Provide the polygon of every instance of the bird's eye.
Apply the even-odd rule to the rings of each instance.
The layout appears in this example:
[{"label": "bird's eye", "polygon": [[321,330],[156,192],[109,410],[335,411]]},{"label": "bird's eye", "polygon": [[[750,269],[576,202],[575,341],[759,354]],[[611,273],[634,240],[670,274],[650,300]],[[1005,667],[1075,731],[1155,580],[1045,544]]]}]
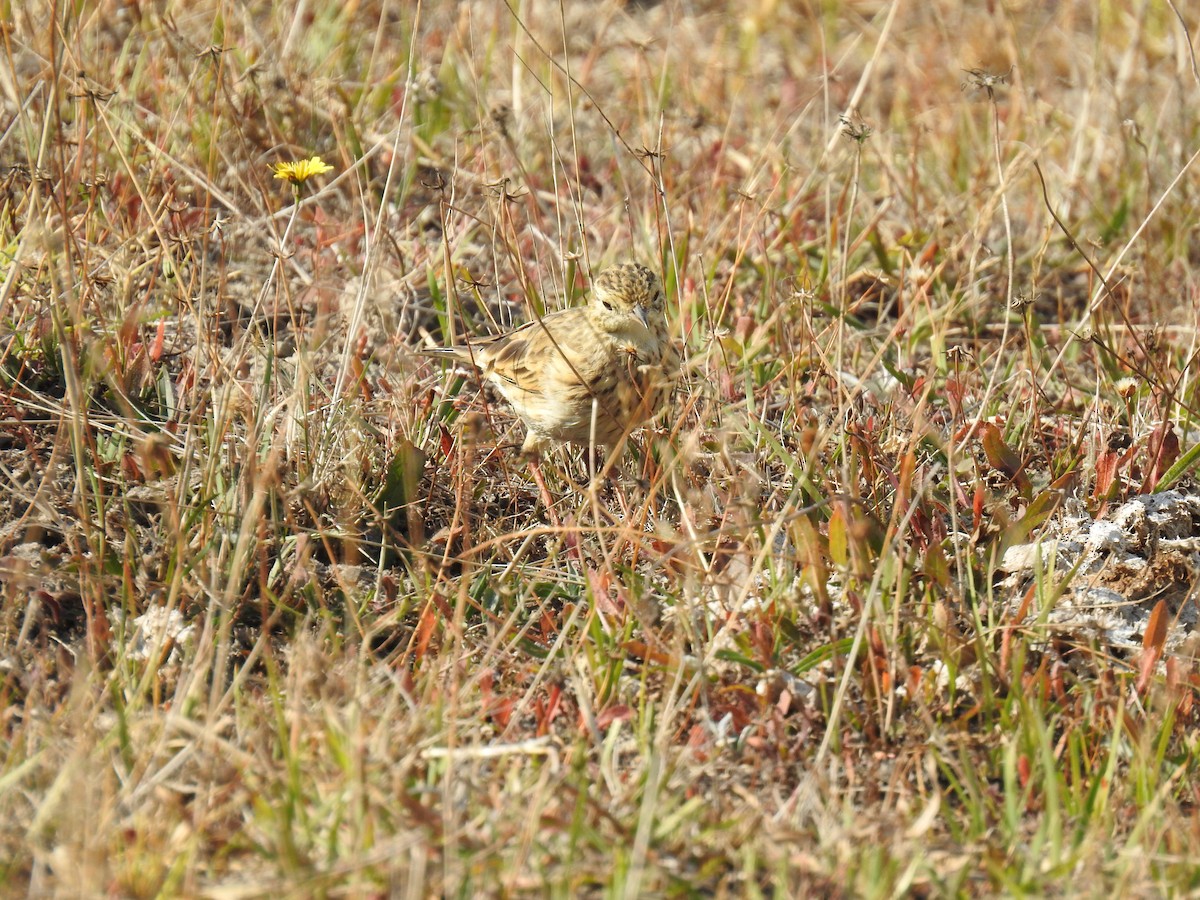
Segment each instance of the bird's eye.
[{"label": "bird's eye", "polygon": [[603,307],[607,310],[612,311],[613,309],[612,304],[607,301],[601,301]]}]

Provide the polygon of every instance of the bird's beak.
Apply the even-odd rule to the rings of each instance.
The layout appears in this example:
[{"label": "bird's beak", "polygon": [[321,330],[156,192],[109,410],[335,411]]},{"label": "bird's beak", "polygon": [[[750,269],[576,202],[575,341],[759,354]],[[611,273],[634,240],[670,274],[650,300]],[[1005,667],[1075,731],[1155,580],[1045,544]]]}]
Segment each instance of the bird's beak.
[{"label": "bird's beak", "polygon": [[633,307],[633,312],[646,328],[649,329],[649,311],[645,305],[638,304]]}]

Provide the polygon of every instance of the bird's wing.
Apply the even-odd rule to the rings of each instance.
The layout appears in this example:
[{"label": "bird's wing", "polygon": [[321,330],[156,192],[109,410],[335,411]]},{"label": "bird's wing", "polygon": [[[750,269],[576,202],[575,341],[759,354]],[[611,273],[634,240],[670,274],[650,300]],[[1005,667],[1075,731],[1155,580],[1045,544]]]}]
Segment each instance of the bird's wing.
[{"label": "bird's wing", "polygon": [[557,385],[588,380],[588,370],[594,367],[593,359],[600,349],[597,334],[580,307],[548,313],[540,319],[528,322],[509,332],[472,340],[466,344],[442,348],[430,348],[419,351],[427,355],[448,356],[465,361],[483,370],[485,374],[527,393],[541,393],[546,382]]},{"label": "bird's wing", "polygon": [[540,393],[546,384],[562,386],[564,382],[578,381],[577,371],[587,367],[587,359],[596,349],[594,330],[580,309],[571,309],[548,314],[539,321],[532,321],[511,332],[489,339],[478,347],[485,359],[487,372],[525,391]]}]

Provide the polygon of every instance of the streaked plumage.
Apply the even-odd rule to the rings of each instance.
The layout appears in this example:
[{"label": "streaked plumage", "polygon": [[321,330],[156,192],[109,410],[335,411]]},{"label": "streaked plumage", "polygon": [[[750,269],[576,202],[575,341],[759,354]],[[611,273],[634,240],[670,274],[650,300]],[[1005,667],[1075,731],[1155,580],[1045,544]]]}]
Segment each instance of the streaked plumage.
[{"label": "streaked plumage", "polygon": [[665,314],[665,296],[658,276],[638,263],[624,263],[607,269],[596,278],[588,305],[551,313],[509,332],[456,346],[423,351],[430,354],[449,355],[476,366],[497,388],[528,427],[521,451],[533,455],[555,441],[612,447],[663,409],[679,371],[679,355],[670,339]]}]

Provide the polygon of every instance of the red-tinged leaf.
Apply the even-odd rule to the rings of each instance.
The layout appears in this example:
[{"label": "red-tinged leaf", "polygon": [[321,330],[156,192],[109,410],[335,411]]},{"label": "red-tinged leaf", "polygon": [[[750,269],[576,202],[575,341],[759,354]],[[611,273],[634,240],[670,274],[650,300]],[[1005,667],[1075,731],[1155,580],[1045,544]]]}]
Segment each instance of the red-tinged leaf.
[{"label": "red-tinged leaf", "polygon": [[611,573],[606,570],[602,571],[594,568],[589,567],[587,571],[589,581],[594,594],[598,597],[603,596],[607,596],[610,592],[612,581]]},{"label": "red-tinged leaf", "polygon": [[127,347],[133,343],[139,329],[139,321],[141,313],[141,308],[137,305],[130,307],[126,315],[118,329],[118,337],[121,344]]},{"label": "red-tinged leaf", "polygon": [[1165,662],[1166,680],[1166,685],[1170,692],[1174,695],[1178,694],[1183,685],[1183,671],[1177,657],[1168,657]]},{"label": "red-tinged leaf", "polygon": [[672,670],[678,667],[682,661],[678,656],[653,648],[646,642],[635,640],[625,641],[622,646],[623,650],[630,656],[656,665],[660,665]]},{"label": "red-tinged leaf", "polygon": [[898,487],[896,507],[906,507],[913,492],[913,480],[917,465],[916,455],[911,451],[907,451],[900,460],[900,470],[895,480]]},{"label": "red-tinged leaf", "polygon": [[104,612],[89,602],[87,605],[89,622],[87,628],[89,651],[96,660],[108,654],[112,642],[113,636],[107,617]]},{"label": "red-tinged leaf", "polygon": [[1022,460],[1004,441],[999,428],[990,423],[985,423],[980,427],[982,447],[989,464],[1012,481],[1022,493],[1029,492],[1033,486],[1024,472]]},{"label": "red-tinged leaf", "polygon": [[542,611],[538,624],[542,640],[547,644],[551,643],[558,632],[559,628],[558,621],[548,607]]},{"label": "red-tinged leaf", "polygon": [[549,733],[549,727],[553,721],[561,712],[561,703],[562,691],[558,685],[551,685],[548,692],[548,696],[545,702],[538,698],[534,704],[537,724],[536,729],[536,735],[540,737]]},{"label": "red-tinged leaf", "polygon": [[705,729],[699,724],[695,724],[689,730],[686,745],[693,754],[696,759],[702,762],[707,760],[708,754],[704,751],[711,746],[711,740],[709,735]]},{"label": "red-tinged leaf", "polygon": [[1061,703],[1067,703],[1067,691],[1065,681],[1063,674],[1064,670],[1064,666],[1057,662],[1052,665],[1050,673],[1050,684],[1052,695],[1055,699]]},{"label": "red-tinged leaf", "polygon": [[163,352],[165,333],[165,320],[161,320],[158,324],[156,334],[151,346],[149,357],[153,362],[157,363],[161,360]]},{"label": "red-tinged leaf", "polygon": [[597,611],[604,614],[619,617],[624,615],[626,610],[624,599],[618,589],[615,597],[612,590],[613,580],[611,572],[592,569],[588,569],[588,579],[592,590],[593,600]]},{"label": "red-tinged leaf", "polygon": [[1139,663],[1139,673],[1135,688],[1138,695],[1143,695],[1149,686],[1158,662],[1162,655],[1167,633],[1168,615],[1165,600],[1160,599],[1152,611],[1143,635],[1143,650]]},{"label": "red-tinged leaf", "polygon": [[422,612],[419,619],[416,632],[417,639],[414,653],[415,661],[419,663],[426,653],[437,625],[438,617],[434,603],[427,603]]},{"label": "red-tinged leaf", "polygon": [[596,716],[596,724],[599,729],[607,729],[613,722],[620,721],[630,721],[633,717],[633,712],[632,708],[624,704],[614,704],[607,707]]},{"label": "red-tinged leaf", "polygon": [[190,361],[185,359],[182,365],[181,370],[175,381],[175,392],[178,397],[184,397],[195,384],[195,370]]},{"label": "red-tinged leaf", "polygon": [[122,456],[121,461],[121,472],[123,477],[130,482],[139,482],[144,481],[144,476],[134,453],[127,453]]},{"label": "red-tinged leaf", "polygon": [[1121,454],[1111,451],[1104,451],[1099,455],[1095,468],[1095,484],[1093,492],[1093,499],[1100,500],[1109,498],[1119,471],[1121,459]]},{"label": "red-tinged leaf", "polygon": [[1160,599],[1156,604],[1150,616],[1143,638],[1143,649],[1153,649],[1160,654],[1164,646],[1167,633],[1167,613],[1165,600]]},{"label": "red-tinged leaf", "polygon": [[361,396],[368,401],[372,399],[373,393],[365,376],[365,366],[362,360],[357,356],[350,357],[350,366],[353,379],[353,385]]},{"label": "red-tinged leaf", "polygon": [[44,609],[56,627],[62,627],[65,613],[63,604],[58,595],[39,588],[32,593],[37,600],[39,605]]},{"label": "red-tinged leaf", "polygon": [[887,665],[882,661],[886,654],[886,647],[884,639],[879,629],[875,626],[871,626],[868,630],[867,636],[868,646],[871,655],[879,665]]},{"label": "red-tinged leaf", "polygon": [[507,727],[510,720],[514,706],[513,700],[499,695],[494,691],[495,677],[494,670],[484,670],[479,679],[479,687],[481,698],[481,704],[484,715],[501,727]]},{"label": "red-tinged leaf", "polygon": [[985,455],[990,465],[1007,476],[1012,477],[1020,469],[1020,459],[1006,444],[998,427],[990,423],[984,423],[979,428],[980,438]]},{"label": "red-tinged leaf", "polygon": [[[1002,628],[998,673],[1001,679],[1008,681],[1012,657],[1012,639],[1017,629],[1013,626]],[[1026,603],[1036,587],[1032,585],[1026,595]]]},{"label": "red-tinged leaf", "polygon": [[1027,616],[1035,595],[1036,585],[1031,585],[1023,597],[1020,605],[1010,620],[1012,625],[1017,626],[1022,624]]},{"label": "red-tinged leaf", "polygon": [[440,446],[443,457],[449,457],[453,451],[454,443],[453,438],[449,430],[443,425],[439,425],[440,437]]},{"label": "red-tinged leaf", "polygon": [[1050,490],[1057,491],[1065,496],[1074,494],[1079,482],[1079,469],[1073,468],[1068,471],[1054,480],[1050,485]]},{"label": "red-tinged leaf", "polygon": [[1017,772],[1020,784],[1022,788],[1027,787],[1031,777],[1031,765],[1028,758],[1025,754],[1021,754],[1017,761]]},{"label": "red-tinged leaf", "polygon": [[912,698],[916,698],[920,696],[919,692],[924,675],[924,671],[922,667],[915,665],[909,666],[906,682],[907,697]]},{"label": "red-tinged leaf", "polygon": [[513,711],[515,707],[515,701],[510,698],[497,698],[487,711],[489,718],[502,728],[507,728],[512,718]]},{"label": "red-tinged leaf", "polygon": [[1022,690],[1025,695],[1045,699],[1048,695],[1048,679],[1044,661],[1036,671],[1023,673],[1021,680]]},{"label": "red-tinged leaf", "polygon": [[847,590],[844,595],[845,600],[850,604],[853,614],[858,615],[862,610],[862,600],[859,592],[852,590]]},{"label": "red-tinged leaf", "polygon": [[1137,450],[1131,437],[1125,432],[1117,430],[1109,434],[1104,447],[1097,462],[1097,478],[1094,499],[1104,501],[1117,498],[1121,485],[1118,477],[1121,468],[1132,460]]},{"label": "red-tinged leaf", "polygon": [[1196,682],[1197,676],[1194,670],[1195,665],[1193,660],[1185,661],[1176,656],[1171,656],[1166,659],[1166,681],[1172,697],[1177,703],[1178,721],[1185,721],[1190,717],[1196,695]]},{"label": "red-tinged leaf", "polygon": [[1180,450],[1179,441],[1171,422],[1164,422],[1154,430],[1149,441],[1149,453],[1153,463],[1149,468],[1150,474],[1142,488],[1143,493],[1151,492],[1174,462],[1178,459]]}]

